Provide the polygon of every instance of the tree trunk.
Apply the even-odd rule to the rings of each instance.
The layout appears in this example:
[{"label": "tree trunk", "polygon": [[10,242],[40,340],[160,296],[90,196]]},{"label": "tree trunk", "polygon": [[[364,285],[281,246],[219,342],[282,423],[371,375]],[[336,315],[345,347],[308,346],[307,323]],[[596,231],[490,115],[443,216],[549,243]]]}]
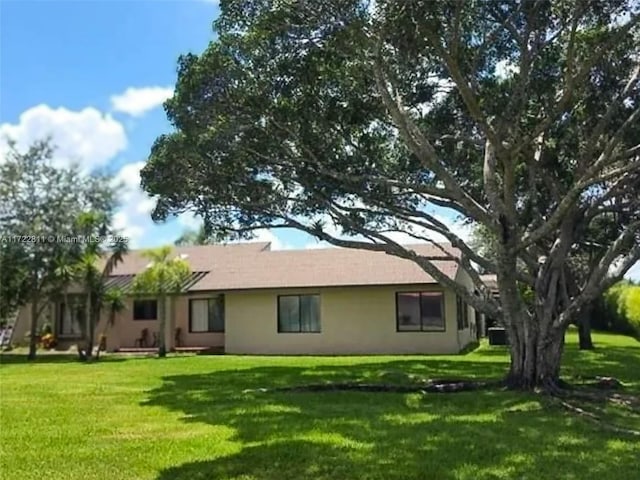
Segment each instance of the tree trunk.
[{"label": "tree trunk", "polygon": [[591,331],[591,318],[590,311],[585,311],[580,317],[578,322],[579,340],[579,346],[580,350],[589,350],[594,349],[594,345],[592,340]]},{"label": "tree trunk", "polygon": [[[511,366],[505,384],[510,388],[528,390],[541,389],[551,392],[556,391],[561,386],[560,373],[560,367],[564,345],[564,332],[552,327],[546,322],[539,322],[535,320],[516,322],[508,328],[509,339],[511,351]],[[550,326],[541,329],[545,324]]]},{"label": "tree trunk", "polygon": [[29,347],[28,360],[35,360],[36,356],[37,344],[37,331],[38,327],[39,307],[40,300],[37,290],[32,294],[31,303],[31,317],[30,334]]},{"label": "tree trunk", "polygon": [[93,341],[92,337],[93,333],[92,323],[93,325],[92,310],[91,299],[91,295],[87,294],[86,298],[85,309],[85,331],[84,354],[80,357],[89,362],[91,361],[92,353]]},{"label": "tree trunk", "polygon": [[158,338],[158,353],[159,357],[166,357],[166,345],[165,341],[166,335],[166,296],[161,295],[159,299],[159,317],[160,315]]},{"label": "tree trunk", "polygon": [[98,320],[97,315],[97,311],[96,313],[92,307],[89,327],[88,342],[87,349],[88,347],[88,361],[91,361],[93,356],[93,352],[95,336],[95,328]]}]

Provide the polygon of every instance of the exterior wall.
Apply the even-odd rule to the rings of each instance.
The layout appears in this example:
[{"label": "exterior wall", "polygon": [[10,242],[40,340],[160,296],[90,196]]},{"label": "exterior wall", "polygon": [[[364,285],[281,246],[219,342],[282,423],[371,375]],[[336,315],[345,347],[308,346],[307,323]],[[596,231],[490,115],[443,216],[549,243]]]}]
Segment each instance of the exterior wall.
[{"label": "exterior wall", "polygon": [[[102,312],[100,321],[96,330],[96,335],[105,334],[107,338],[107,350],[112,351],[121,348],[131,348],[136,346],[136,339],[140,338],[143,329],[148,329],[149,333],[148,338],[149,342],[153,342],[153,333],[159,334],[159,319],[151,320],[133,320],[133,310],[134,298],[127,298],[125,302],[125,309],[116,315],[114,325],[109,325],[109,312],[105,310]],[[167,347],[171,348],[172,344],[168,341],[173,339],[173,330],[169,328],[165,339]],[[158,313],[160,314],[161,305],[158,305]]]},{"label": "exterior wall", "polygon": [[[409,286],[392,286],[267,290],[258,290],[226,293],[226,352],[237,354],[437,354],[458,353],[461,348],[456,327],[456,298],[453,292],[445,290],[445,332],[398,332],[396,321],[396,292],[443,290],[440,286],[428,285]],[[277,322],[277,297],[284,294],[320,294],[320,313],[321,333],[278,333]]]},{"label": "exterior wall", "polygon": [[[17,317],[13,327],[12,342],[15,344],[24,344],[28,343],[27,335],[29,335],[31,323],[31,304],[27,304],[19,309]],[[55,320],[53,307],[52,305],[44,308],[39,317],[38,322],[38,330],[46,324],[50,324],[53,328],[55,326],[54,322]]]},{"label": "exterior wall", "polygon": [[[167,330],[165,340],[168,349],[175,348],[175,328],[181,328],[181,347],[224,347],[224,333],[189,333],[189,298],[211,298],[214,294],[195,294],[193,295],[185,295],[167,299],[166,309],[167,315]],[[159,333],[159,320],[133,320],[133,299],[127,299],[125,310],[116,316],[115,326],[108,326],[108,313],[104,312],[96,333],[107,333],[107,350],[112,351],[119,348],[134,347],[136,339],[140,337],[142,329],[147,328],[149,332],[149,340],[153,339],[153,332]]]},{"label": "exterior wall", "polygon": [[[466,305],[468,311],[469,327],[462,330],[458,331],[458,336],[459,342],[462,348],[473,342],[477,341],[477,330],[475,310],[472,306]],[[470,292],[474,291],[475,287],[471,278],[466,271],[460,268],[456,277],[456,281],[466,287]]]},{"label": "exterior wall", "polygon": [[199,346],[224,347],[225,343],[225,333],[210,332],[204,333],[195,333],[189,332],[189,299],[206,299],[215,297],[217,294],[213,293],[197,294],[193,294],[180,296],[175,299],[175,312],[174,316],[175,322],[175,326],[173,330],[177,327],[181,328],[181,332],[182,346],[194,347]]},{"label": "exterior wall", "polygon": [[[225,293],[226,333],[189,333],[189,298],[213,298],[217,293],[202,293],[179,296],[167,304],[168,324],[166,343],[169,349],[173,347],[175,328],[181,327],[182,347],[198,346],[225,347],[226,353],[249,354],[442,354],[457,353],[474,339],[471,328],[457,331],[456,294],[437,285],[410,285],[402,286],[353,287],[235,291]],[[445,291],[445,332],[397,331],[396,306],[396,292]],[[319,294],[321,333],[278,333],[277,304],[278,295]],[[148,328],[150,341],[159,327],[159,320],[133,320],[133,299],[126,299],[126,308],[117,315],[113,326],[109,325],[108,312],[104,311],[96,328],[96,346],[101,334],[106,335],[108,352],[127,347],[133,347],[143,328]],[[29,311],[27,306],[21,312],[20,327],[28,329]],[[77,339],[59,338],[60,347],[75,345]],[[475,312],[469,307],[469,321],[475,325]],[[52,305],[50,312],[52,326],[54,321]],[[15,333],[24,336],[23,328]]]}]

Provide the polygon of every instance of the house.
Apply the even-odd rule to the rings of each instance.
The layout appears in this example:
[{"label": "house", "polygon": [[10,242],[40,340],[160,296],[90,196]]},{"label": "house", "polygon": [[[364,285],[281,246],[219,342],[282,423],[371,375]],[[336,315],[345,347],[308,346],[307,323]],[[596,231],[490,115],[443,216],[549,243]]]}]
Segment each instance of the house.
[{"label": "house", "polygon": [[[192,273],[184,285],[184,293],[167,300],[168,324],[166,342],[168,347],[216,348],[232,354],[445,354],[458,352],[477,339],[476,314],[452,290],[439,284],[413,262],[378,252],[337,248],[271,251],[269,243],[243,243],[240,244],[176,247],[174,253],[183,257],[190,265]],[[157,298],[129,296],[125,308],[110,325],[108,312],[103,312],[95,335],[105,335],[107,350],[114,351],[153,344],[153,336],[158,334],[158,302]],[[61,345],[76,343],[84,317],[81,292],[68,295],[72,315],[66,315],[64,298],[50,305],[44,316],[53,327]],[[140,251],[131,251],[110,277],[109,283],[127,290],[136,274],[146,268],[148,261]],[[441,272],[471,289],[471,278],[452,260],[434,262]],[[420,255],[442,255],[436,247],[428,245],[410,246]],[[28,324],[28,305],[20,315],[23,325]],[[145,342],[140,341],[143,331],[150,332]],[[455,257],[459,251],[446,246]]]}]

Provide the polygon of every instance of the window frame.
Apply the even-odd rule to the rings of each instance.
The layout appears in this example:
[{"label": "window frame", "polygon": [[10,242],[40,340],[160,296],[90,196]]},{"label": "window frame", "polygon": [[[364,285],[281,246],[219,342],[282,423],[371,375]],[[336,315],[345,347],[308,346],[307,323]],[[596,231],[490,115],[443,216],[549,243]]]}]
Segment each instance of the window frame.
[{"label": "window frame", "polygon": [[[188,307],[188,332],[191,334],[200,334],[221,333],[225,333],[226,328],[226,324],[225,305],[224,295],[221,295],[212,297],[192,298],[189,298]],[[207,315],[211,314],[210,313],[210,306],[209,302],[214,301],[222,300],[222,308],[223,330],[210,330],[194,331],[192,325],[193,316],[192,309],[192,302],[197,301],[207,301]],[[210,325],[209,317],[207,317],[207,327]]]},{"label": "window frame", "polygon": [[[434,290],[430,291],[395,291],[395,306],[396,328],[396,333],[439,333],[446,332],[447,328],[447,319],[445,309],[445,294],[444,290]],[[399,308],[399,297],[404,294],[418,294],[419,302],[418,302],[420,310],[420,329],[410,330],[400,328]],[[422,303],[421,299],[423,294],[431,295],[436,294],[440,295],[440,305],[442,320],[442,328],[435,329],[433,328],[424,329],[422,310]]]},{"label": "window frame", "polygon": [[[58,338],[71,339],[75,339],[82,338],[83,336],[81,331],[77,333],[62,333],[64,318],[63,305],[65,310],[70,307],[65,302],[65,298],[63,298],[55,304],[55,316],[56,320],[55,334]],[[70,294],[67,296],[70,301],[74,299],[80,298],[81,307],[85,312],[86,308],[86,295],[82,294]],[[86,318],[81,320],[86,322]],[[81,325],[79,329],[82,329]]]},{"label": "window frame", "polygon": [[[321,295],[317,293],[311,294],[289,294],[277,295],[276,303],[277,317],[277,334],[322,334],[321,303]],[[284,297],[298,297],[298,326],[299,330],[289,330],[285,331],[281,330],[280,299]],[[318,330],[303,331],[302,328],[302,313],[301,315],[302,303],[300,297],[318,297]]]},{"label": "window frame", "polygon": [[[134,298],[132,302],[132,321],[157,321],[158,319],[159,307],[159,303],[157,298]],[[136,318],[136,302],[155,302],[155,318]]]}]

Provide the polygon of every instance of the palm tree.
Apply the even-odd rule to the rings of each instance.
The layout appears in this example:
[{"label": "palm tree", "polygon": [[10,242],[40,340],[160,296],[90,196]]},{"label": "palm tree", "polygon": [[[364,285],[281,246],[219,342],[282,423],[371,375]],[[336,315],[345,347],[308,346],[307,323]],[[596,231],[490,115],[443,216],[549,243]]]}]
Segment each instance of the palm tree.
[{"label": "palm tree", "polygon": [[[115,324],[117,314],[126,308],[125,297],[123,290],[114,286],[113,288],[108,288],[101,297],[101,306],[108,309],[109,315],[108,320],[102,333],[102,335],[106,335],[108,329]],[[97,349],[96,355],[96,359],[98,359],[100,354],[100,348]]]},{"label": "palm tree", "polygon": [[[109,232],[105,224],[105,216],[92,212],[82,214],[78,221],[78,225],[87,238],[92,238],[90,241],[83,243],[83,251],[77,266],[78,276],[84,286],[86,294],[86,326],[85,330],[86,348],[85,352],[80,354],[81,358],[91,361],[95,334],[95,327],[99,320],[102,309],[107,302],[109,289],[107,285],[108,278],[119,263],[123,261],[124,256],[128,250],[128,246],[125,242],[117,241],[111,243],[106,250],[103,241],[94,241],[99,238],[95,233],[100,233],[102,237]],[[106,258],[101,269],[99,264]]]},{"label": "palm tree", "polygon": [[74,263],[70,257],[66,255],[56,260],[55,275],[62,291],[64,303],[63,315],[64,315],[67,325],[71,325],[72,316],[72,311],[69,299],[69,286],[78,280],[78,266]]},{"label": "palm tree", "polygon": [[173,300],[174,296],[182,291],[183,285],[190,275],[190,267],[186,260],[182,257],[171,258],[172,246],[166,246],[148,250],[142,254],[151,261],[146,269],[134,278],[133,291],[139,294],[151,294],[157,296],[159,307],[159,357],[166,357],[166,305],[167,299]]}]

